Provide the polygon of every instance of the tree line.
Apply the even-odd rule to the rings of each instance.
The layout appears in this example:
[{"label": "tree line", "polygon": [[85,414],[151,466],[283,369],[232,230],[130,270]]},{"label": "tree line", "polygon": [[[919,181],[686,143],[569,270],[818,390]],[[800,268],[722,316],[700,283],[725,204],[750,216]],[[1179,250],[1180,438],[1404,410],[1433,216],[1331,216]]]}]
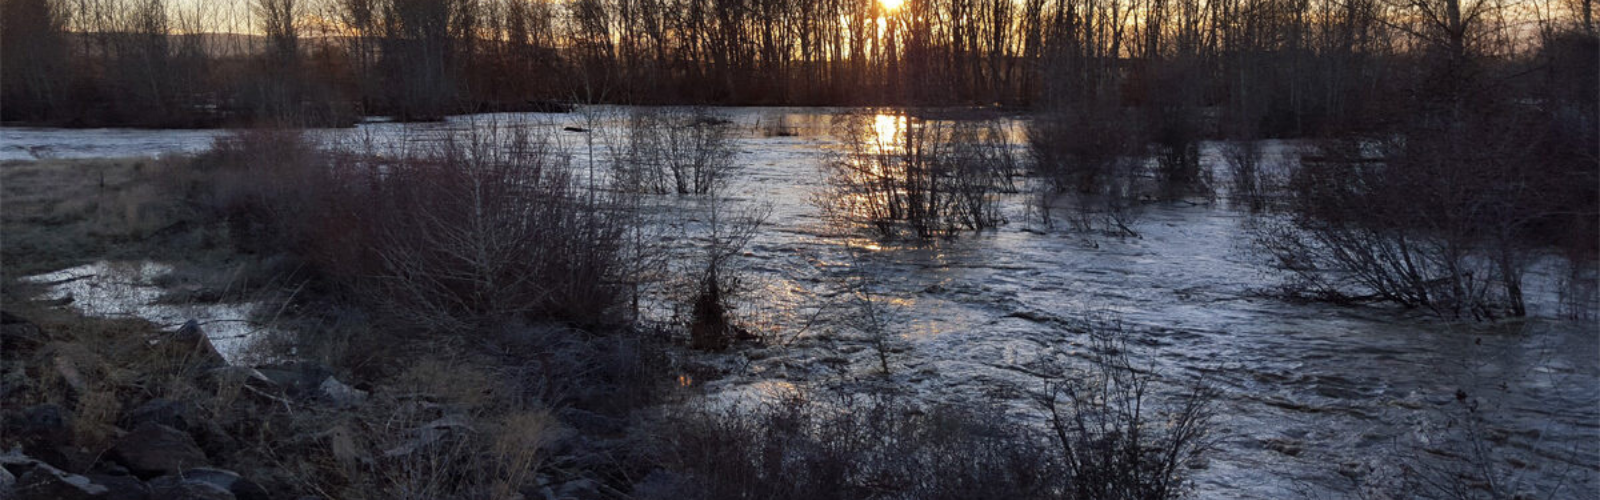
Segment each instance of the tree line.
[{"label": "tree line", "polygon": [[4,119],[54,123],[189,126],[268,119],[318,124],[346,123],[363,113],[425,120],[462,112],[551,109],[551,101],[648,103],[843,105],[1064,105],[1091,101],[1138,107],[1182,121],[1227,115],[1237,134],[1303,136],[1354,124],[1370,124],[1416,61],[1439,49],[1481,51],[1500,63],[1534,59],[1558,32],[1593,38],[1592,0],[910,0],[891,9],[878,0],[239,0],[235,2],[178,2],[174,0],[4,0]]}]

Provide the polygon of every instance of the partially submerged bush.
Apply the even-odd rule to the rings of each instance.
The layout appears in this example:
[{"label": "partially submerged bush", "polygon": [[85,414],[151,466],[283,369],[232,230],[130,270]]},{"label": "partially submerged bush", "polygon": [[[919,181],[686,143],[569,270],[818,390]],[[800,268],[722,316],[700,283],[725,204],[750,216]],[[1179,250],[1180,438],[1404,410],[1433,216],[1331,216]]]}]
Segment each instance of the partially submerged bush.
[{"label": "partially submerged bush", "polygon": [[1041,216],[1047,225],[1051,224],[1054,199],[1063,194],[1074,204],[1071,222],[1081,231],[1099,230],[1130,236],[1138,235],[1134,228],[1142,207],[1142,199],[1151,194],[1150,189],[1143,180],[1144,142],[1136,120],[1117,109],[1100,106],[1045,114],[1031,122],[1028,131],[1029,147],[1035,171],[1044,180],[1038,191]]},{"label": "partially submerged bush", "polygon": [[906,116],[850,114],[836,118],[836,134],[848,147],[844,155],[828,164],[828,188],[815,199],[829,217],[851,227],[867,227],[883,237],[907,232],[919,237],[951,236],[961,230],[981,230],[996,227],[1006,222],[998,209],[997,194],[1010,190],[1015,164],[1004,138],[992,124],[925,120]]},{"label": "partially submerged bush", "polygon": [[1049,423],[1065,476],[1071,477],[1068,499],[1153,499],[1176,498],[1186,493],[1187,481],[1186,470],[1210,447],[1209,430],[1215,391],[1203,382],[1193,384],[1175,397],[1164,401],[1157,397],[1153,368],[1134,365],[1123,332],[1112,326],[1091,329],[1091,368],[1088,373],[1053,380],[1041,401],[1048,413]]},{"label": "partially submerged bush", "polygon": [[713,199],[709,219],[709,228],[702,243],[703,247],[687,279],[688,325],[691,345],[697,349],[718,350],[728,347],[738,334],[739,327],[733,323],[733,301],[747,291],[747,273],[737,260],[763,223],[768,213],[765,208],[756,208],[725,214],[723,200]]},{"label": "partially submerged bush", "polygon": [[[1411,308],[1424,308],[1446,317],[1488,318],[1526,315],[1523,284],[1526,268],[1554,248],[1577,260],[1593,258],[1594,241],[1578,243],[1569,235],[1593,234],[1594,165],[1566,170],[1568,164],[1541,161],[1542,154],[1526,143],[1530,138],[1503,133],[1502,124],[1519,116],[1495,117],[1476,113],[1449,127],[1412,126],[1404,136],[1378,140],[1324,141],[1319,157],[1309,158],[1290,178],[1285,219],[1263,224],[1256,241],[1293,276],[1292,293],[1340,301],[1382,300]],[[1533,141],[1553,140],[1547,135],[1534,135]]]},{"label": "partially submerged bush", "polygon": [[1261,141],[1251,140],[1235,140],[1225,142],[1220,144],[1222,159],[1229,168],[1230,188],[1228,194],[1234,206],[1246,207],[1250,212],[1260,212],[1267,207],[1267,175],[1263,168],[1264,160]]},{"label": "partially submerged bush", "polygon": [[597,321],[622,298],[615,284],[626,218],[610,209],[609,203],[579,189],[567,158],[522,129],[492,129],[445,137],[435,148],[392,165],[378,187],[367,193],[371,197],[363,223],[369,228],[370,254],[378,264],[374,277],[361,280],[382,296],[393,313],[407,316],[412,324],[451,332],[515,318],[548,318],[588,323]]},{"label": "partially submerged bush", "polygon": [[727,119],[702,109],[638,108],[630,115],[622,149],[612,161],[620,187],[648,193],[709,194],[724,186],[739,167],[733,161],[732,135],[735,130]]}]

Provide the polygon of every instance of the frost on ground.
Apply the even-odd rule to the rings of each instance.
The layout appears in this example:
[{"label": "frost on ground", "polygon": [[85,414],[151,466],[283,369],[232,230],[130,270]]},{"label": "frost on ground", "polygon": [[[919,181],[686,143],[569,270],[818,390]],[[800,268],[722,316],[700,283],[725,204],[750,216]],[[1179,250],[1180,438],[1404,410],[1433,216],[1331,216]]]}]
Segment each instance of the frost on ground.
[{"label": "frost on ground", "polygon": [[221,355],[231,364],[242,364],[250,360],[250,345],[256,340],[271,332],[271,328],[251,319],[260,302],[182,304],[166,303],[161,300],[168,292],[157,284],[158,278],[174,271],[171,265],[151,261],[133,262],[100,262],[28,277],[24,281],[44,285],[48,289],[40,298],[48,300],[67,301],[70,307],[87,316],[109,318],[136,318],[146,320],[165,330],[176,330],[190,320],[196,321]]}]

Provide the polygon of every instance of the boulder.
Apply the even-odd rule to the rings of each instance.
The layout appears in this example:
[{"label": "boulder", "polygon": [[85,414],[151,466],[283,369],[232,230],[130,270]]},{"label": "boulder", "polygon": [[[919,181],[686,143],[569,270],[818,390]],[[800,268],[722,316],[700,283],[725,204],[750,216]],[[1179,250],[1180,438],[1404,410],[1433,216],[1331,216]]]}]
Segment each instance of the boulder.
[{"label": "boulder", "polygon": [[0,499],[8,499],[13,497],[17,481],[16,476],[3,467],[0,467]]},{"label": "boulder", "polygon": [[108,494],[101,500],[151,500],[149,488],[136,477],[125,475],[102,474],[90,473],[85,476],[96,484],[103,486],[108,489]]},{"label": "boulder", "polygon": [[62,463],[67,460],[66,451],[71,449],[73,432],[70,423],[70,416],[60,406],[53,404],[43,404],[26,408],[20,412],[11,412],[6,415],[2,433],[12,442],[22,444],[22,454],[49,462]]},{"label": "boulder", "polygon": [[332,377],[325,378],[319,388],[320,397],[338,408],[345,408],[357,406],[363,403],[367,396],[367,392],[347,385]]},{"label": "boulder", "polygon": [[110,492],[108,487],[94,483],[87,477],[67,473],[53,467],[40,463],[19,478],[14,492],[18,500],[104,500]]},{"label": "boulder", "polygon": [[190,363],[204,367],[214,367],[227,366],[227,362],[216,349],[207,336],[196,321],[191,319],[170,335],[167,341],[176,347],[185,354],[192,355],[189,359]]},{"label": "boulder", "polygon": [[188,403],[159,398],[148,401],[128,412],[122,418],[123,428],[134,428],[145,423],[151,423],[163,425],[182,431],[189,432],[197,422]]},{"label": "boulder", "polygon": [[5,453],[0,453],[0,469],[6,470],[13,478],[23,475],[41,462],[26,455],[22,452],[20,448],[15,448]]},{"label": "boulder", "polygon": [[560,499],[579,499],[600,498],[601,496],[598,483],[588,478],[577,478],[572,480],[564,482],[558,487],[554,491],[555,496]]},{"label": "boulder", "polygon": [[48,343],[49,339],[37,325],[21,317],[5,311],[0,311],[0,351],[9,357],[33,351]]},{"label": "boulder", "polygon": [[169,475],[150,480],[149,485],[152,498],[164,500],[236,500],[235,496],[226,489],[205,481],[191,479],[176,475]]},{"label": "boulder", "polygon": [[452,434],[459,433],[470,433],[475,430],[466,416],[457,415],[447,415],[414,429],[411,433],[413,437],[405,442],[384,451],[383,456],[390,458],[408,456],[425,449],[442,439]]},{"label": "boulder", "polygon": [[213,468],[194,468],[183,472],[181,476],[187,481],[196,481],[208,483],[228,491],[238,500],[269,500],[269,495],[262,487],[234,472],[226,470]]},{"label": "boulder", "polygon": [[275,386],[291,397],[303,397],[318,394],[324,383],[333,373],[332,369],[319,363],[300,361],[259,367],[255,370],[261,374]]},{"label": "boulder", "polygon": [[110,451],[111,457],[139,477],[148,479],[166,474],[174,474],[190,468],[207,465],[207,457],[188,434],[168,426],[147,422],[135,428],[116,442]]},{"label": "boulder", "polygon": [[212,369],[207,371],[205,381],[209,382],[213,388],[226,385],[244,385],[273,393],[282,392],[276,383],[259,370],[255,368],[240,366],[225,366]]}]

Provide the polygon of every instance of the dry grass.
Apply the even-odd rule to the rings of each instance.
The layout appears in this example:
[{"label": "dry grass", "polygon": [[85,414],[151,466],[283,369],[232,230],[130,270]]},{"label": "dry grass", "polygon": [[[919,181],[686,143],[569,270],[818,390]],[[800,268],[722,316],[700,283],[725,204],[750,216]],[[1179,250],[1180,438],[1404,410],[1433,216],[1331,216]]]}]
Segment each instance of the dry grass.
[{"label": "dry grass", "polygon": [[8,277],[62,268],[99,258],[137,255],[147,251],[139,242],[173,231],[184,218],[183,200],[164,194],[164,186],[171,164],[153,160],[118,159],[114,160],[56,160],[0,163],[0,232],[3,236],[3,256]]}]

